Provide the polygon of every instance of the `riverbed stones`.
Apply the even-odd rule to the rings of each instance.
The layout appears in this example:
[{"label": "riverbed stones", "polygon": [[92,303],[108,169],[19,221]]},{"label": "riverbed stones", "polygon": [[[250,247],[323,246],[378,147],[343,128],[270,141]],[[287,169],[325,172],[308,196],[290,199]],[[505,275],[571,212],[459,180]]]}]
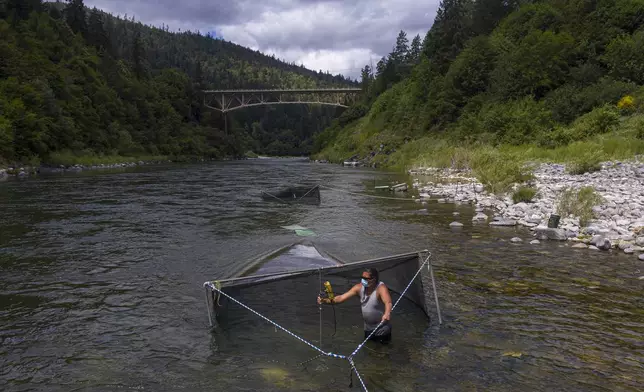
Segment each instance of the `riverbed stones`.
[{"label": "riverbed stones", "polygon": [[[437,176],[441,179],[431,184],[432,197],[448,197],[473,202],[478,213],[491,209],[496,216],[490,226],[504,226],[500,222],[507,220],[536,232],[544,239],[548,236],[536,229],[547,226],[550,214],[557,213],[557,205],[561,192],[566,188],[592,187],[604,200],[593,208],[594,216],[584,227],[577,219],[570,221],[568,216],[562,216],[558,228],[563,229],[567,240],[592,244],[585,235],[602,235],[598,248],[618,247],[622,240],[631,241],[633,249],[637,246],[644,246],[644,227],[644,156],[636,156],[631,161],[625,162],[608,161],[602,163],[600,171],[578,175],[569,174],[566,170],[566,165],[556,164],[536,164],[533,173],[535,177],[530,184],[537,188],[537,194],[531,203],[512,203],[511,194],[495,195],[487,192],[484,187],[474,176],[472,170],[460,170],[431,168],[416,170],[421,174]],[[455,180],[461,181],[461,184],[454,184]]]},{"label": "riverbed stones", "polygon": [[463,224],[459,222],[453,221],[455,222],[450,223],[450,227],[455,228],[462,228],[463,226]]},{"label": "riverbed stones", "polygon": [[535,239],[535,240],[530,241],[531,246],[532,245],[536,245],[540,244],[540,241]]},{"label": "riverbed stones", "polygon": [[542,240],[553,240],[564,241],[568,239],[567,233],[564,229],[558,228],[551,228],[540,226],[542,227],[537,227],[535,231],[536,231],[537,239]]},{"label": "riverbed stones", "polygon": [[499,218],[498,220],[495,220],[489,223],[490,226],[516,226],[517,222],[516,220],[508,219],[503,219]]},{"label": "riverbed stones", "polygon": [[486,221],[488,218],[489,217],[485,214],[481,212],[478,212],[472,219],[472,221]]},{"label": "riverbed stones", "polygon": [[644,261],[644,253],[643,253],[639,255],[638,258],[640,261]]},{"label": "riverbed stones", "polygon": [[513,243],[521,243],[524,241],[520,238],[518,237],[514,237],[509,240]]},{"label": "riverbed stones", "polygon": [[573,244],[572,248],[579,249],[584,249],[588,248],[588,245],[587,245],[583,243],[578,243],[574,245]]}]

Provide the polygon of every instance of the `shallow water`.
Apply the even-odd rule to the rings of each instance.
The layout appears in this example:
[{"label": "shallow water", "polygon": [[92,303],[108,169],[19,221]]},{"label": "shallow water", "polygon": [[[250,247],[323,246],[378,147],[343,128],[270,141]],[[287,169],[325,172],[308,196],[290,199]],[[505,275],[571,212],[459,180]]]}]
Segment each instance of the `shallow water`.
[{"label": "shallow water", "polygon": [[[322,205],[286,205],[261,201],[259,190],[304,181],[375,195],[374,186],[402,180],[406,177],[369,170],[284,160],[259,160],[195,165],[175,165],[41,177],[0,183],[0,389],[8,391],[47,390],[349,390],[349,372],[346,362],[330,359],[315,360],[304,368],[296,364],[316,355],[313,350],[250,316],[228,332],[210,332],[203,296],[203,281],[234,276],[255,256],[302,239],[281,226],[300,225],[318,234],[307,238],[335,256],[353,261],[424,249],[432,250],[443,319],[440,328],[434,313],[430,323],[403,309],[394,314],[395,342],[385,347],[371,344],[356,357],[356,364],[370,391],[435,390],[636,391],[644,384],[644,279],[644,264],[631,255],[570,249],[558,243],[510,244],[510,237],[530,239],[528,231],[471,224],[472,210],[469,206],[374,199],[322,189]],[[360,342],[363,333],[356,325],[357,303],[336,306],[337,334],[329,341],[330,320],[325,317],[325,344],[344,351]],[[313,331],[320,327],[316,312],[293,320],[293,327]],[[447,226],[455,219],[466,225],[456,232]],[[277,301],[283,304],[296,293],[285,292]],[[354,376],[352,390],[361,390]]]}]

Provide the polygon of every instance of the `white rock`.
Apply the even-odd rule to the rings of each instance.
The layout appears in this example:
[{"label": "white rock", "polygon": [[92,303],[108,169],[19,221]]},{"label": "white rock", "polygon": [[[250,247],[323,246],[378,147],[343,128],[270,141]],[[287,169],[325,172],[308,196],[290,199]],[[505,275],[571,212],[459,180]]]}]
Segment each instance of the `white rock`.
[{"label": "white rock", "polygon": [[597,246],[591,245],[587,247],[589,248],[587,249],[592,250],[599,250],[599,248],[595,247]]},{"label": "white rock", "polygon": [[631,247],[624,249],[624,253],[627,254],[631,254],[635,252],[635,250]]},{"label": "white rock", "polygon": [[517,237],[513,237],[510,241],[513,243],[520,243],[524,241],[521,238]]},{"label": "white rock", "polygon": [[482,213],[477,213],[472,219],[472,221],[486,221],[488,218],[488,216]]},{"label": "white rock", "polygon": [[644,261],[644,253],[643,253],[639,255],[638,258],[639,260]]},{"label": "white rock", "polygon": [[452,222],[451,224],[450,222],[450,227],[457,228],[463,227],[463,224],[459,222]]},{"label": "white rock", "polygon": [[507,219],[503,219],[501,220],[497,220],[489,223],[489,225],[494,226],[516,226],[517,222],[515,220]]},{"label": "white rock", "polygon": [[636,240],[635,241],[636,245],[640,246],[644,246],[644,236],[638,236]]},{"label": "white rock", "polygon": [[534,245],[539,244],[540,244],[540,241],[538,240],[534,240],[530,241],[530,244]]},{"label": "white rock", "polygon": [[630,220],[622,219],[620,219],[616,222],[618,226],[621,226],[626,227],[630,225]]},{"label": "white rock", "polygon": [[587,245],[583,243],[578,243],[574,245],[573,244],[572,248],[584,249],[588,248],[588,245]]}]

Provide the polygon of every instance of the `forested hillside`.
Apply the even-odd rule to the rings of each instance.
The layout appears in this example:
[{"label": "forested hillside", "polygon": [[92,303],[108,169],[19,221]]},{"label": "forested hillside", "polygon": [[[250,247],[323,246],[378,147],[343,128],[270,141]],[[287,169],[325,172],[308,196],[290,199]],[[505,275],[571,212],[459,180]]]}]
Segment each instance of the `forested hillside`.
[{"label": "forested hillside", "polygon": [[279,155],[308,154],[314,133],[323,129],[340,113],[339,109],[295,106],[261,107],[234,112],[228,119],[228,135],[224,131],[222,114],[203,108],[200,89],[336,86],[352,85],[351,81],[342,77],[312,71],[198,32],[171,33],[165,26],[153,27],[85,8],[82,0],[73,0],[63,3],[44,3],[39,0],[0,0],[0,162],[63,162],[77,157],[144,156],[191,156],[210,157],[239,156],[249,151]]},{"label": "forested hillside", "polygon": [[644,0],[546,0],[542,1],[472,0],[443,0],[432,27],[422,41],[418,36],[410,43],[405,33],[401,32],[392,52],[378,63],[377,69],[364,68],[362,84],[370,92],[362,103],[346,112],[316,139],[317,157],[339,161],[356,155],[378,164],[403,167],[422,164],[468,166],[496,160],[517,161],[529,159],[577,160],[580,165],[592,169],[600,159],[632,156],[644,150]]}]

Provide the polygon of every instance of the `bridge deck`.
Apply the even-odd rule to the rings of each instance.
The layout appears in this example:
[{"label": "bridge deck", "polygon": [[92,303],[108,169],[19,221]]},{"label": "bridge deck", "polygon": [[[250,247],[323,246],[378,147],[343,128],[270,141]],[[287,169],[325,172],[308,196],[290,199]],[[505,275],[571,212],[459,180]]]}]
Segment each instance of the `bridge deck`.
[{"label": "bridge deck", "polygon": [[253,93],[339,93],[356,92],[360,92],[363,90],[360,88],[315,88],[311,89],[245,89],[223,90],[205,90],[202,92],[210,94],[212,93],[223,94],[230,93],[234,94]]}]

